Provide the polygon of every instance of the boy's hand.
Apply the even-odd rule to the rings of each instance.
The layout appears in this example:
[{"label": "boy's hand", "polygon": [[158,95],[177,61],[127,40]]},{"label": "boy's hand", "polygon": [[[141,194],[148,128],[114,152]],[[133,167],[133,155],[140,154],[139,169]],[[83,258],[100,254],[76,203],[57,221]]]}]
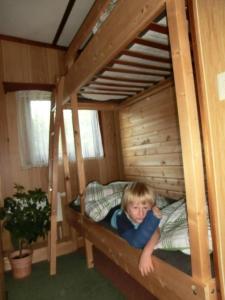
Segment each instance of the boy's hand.
[{"label": "boy's hand", "polygon": [[153,206],[152,209],[153,213],[156,217],[160,219],[162,216],[160,209],[156,206]]},{"label": "boy's hand", "polygon": [[150,273],[154,271],[154,267],[152,261],[152,257],[153,256],[149,255],[148,251],[144,251],[143,249],[143,251],[140,258],[139,263],[139,269],[141,273],[142,276],[146,276]]}]

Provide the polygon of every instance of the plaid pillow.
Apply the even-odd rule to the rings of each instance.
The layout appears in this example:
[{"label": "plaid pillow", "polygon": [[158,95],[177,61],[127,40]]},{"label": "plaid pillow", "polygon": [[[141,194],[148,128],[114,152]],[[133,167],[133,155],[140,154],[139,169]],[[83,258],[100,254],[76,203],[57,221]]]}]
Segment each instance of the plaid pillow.
[{"label": "plaid pillow", "polygon": [[92,219],[97,222],[103,220],[106,216],[110,210],[112,208],[121,203],[121,200],[123,195],[123,191],[126,185],[130,183],[125,181],[119,181],[113,182],[107,185],[103,185],[95,181],[88,184],[86,188],[85,195],[85,211],[88,216]]}]

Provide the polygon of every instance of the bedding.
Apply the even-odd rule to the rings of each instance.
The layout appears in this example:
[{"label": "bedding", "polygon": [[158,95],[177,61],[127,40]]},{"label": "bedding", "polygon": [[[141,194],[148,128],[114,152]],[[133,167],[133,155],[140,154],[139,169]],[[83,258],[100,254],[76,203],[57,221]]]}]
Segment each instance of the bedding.
[{"label": "bedding", "polygon": [[[112,208],[120,204],[125,186],[131,182],[124,181],[118,181],[105,185],[103,185],[96,181],[95,181],[88,184],[85,191],[85,212],[90,218],[96,222],[103,220]],[[79,205],[80,202],[79,195],[73,204]]]},{"label": "bedding", "polygon": [[[179,250],[185,254],[190,254],[189,234],[188,233],[187,215],[185,199],[175,200],[169,199],[158,194],[156,197],[156,205],[161,209],[162,217],[159,226],[161,234],[160,240],[154,249],[161,249],[171,251],[175,251]],[[124,187],[132,183],[129,181],[119,181],[113,182],[107,185],[103,185],[95,181],[88,184],[85,193],[85,212],[90,218],[96,222],[109,219],[112,209],[120,205],[123,194]],[[208,229],[209,247],[211,253],[212,251],[212,242],[210,226],[210,222],[208,220]],[[73,204],[79,205],[79,198],[77,198]]]},{"label": "bedding", "polygon": [[[171,204],[166,206],[161,210],[162,214],[162,218],[159,226],[161,234],[160,240],[156,247],[158,249],[170,250],[171,251],[179,250],[186,254],[190,254],[190,249],[188,229],[187,219],[187,215],[185,199],[181,199],[176,201]],[[208,229],[209,247],[211,253],[212,251],[212,240],[211,236],[210,223],[208,219]]]}]

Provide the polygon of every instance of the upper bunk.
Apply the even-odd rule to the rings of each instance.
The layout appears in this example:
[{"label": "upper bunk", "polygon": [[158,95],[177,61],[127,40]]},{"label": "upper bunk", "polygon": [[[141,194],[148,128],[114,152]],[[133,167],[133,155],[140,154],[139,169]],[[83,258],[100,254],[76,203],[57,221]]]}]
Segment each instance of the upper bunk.
[{"label": "upper bunk", "polygon": [[65,75],[64,96],[65,101],[71,93],[76,92],[80,100],[93,100],[102,101],[115,100],[119,103],[127,98],[138,94],[161,81],[166,79],[172,76],[172,69],[168,33],[167,20],[165,12],[165,1],[142,1],[138,2],[132,1],[127,5],[126,1],[116,1],[109,17],[104,22],[91,39]]}]

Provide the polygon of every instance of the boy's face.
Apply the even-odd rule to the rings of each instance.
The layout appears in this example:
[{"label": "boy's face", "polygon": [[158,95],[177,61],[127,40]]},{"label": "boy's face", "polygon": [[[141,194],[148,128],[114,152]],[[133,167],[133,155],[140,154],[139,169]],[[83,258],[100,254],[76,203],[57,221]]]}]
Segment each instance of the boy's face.
[{"label": "boy's face", "polygon": [[152,206],[149,202],[143,203],[137,201],[133,201],[127,205],[127,209],[126,210],[129,216],[132,220],[134,223],[138,224],[142,223],[148,211],[151,210]]}]

